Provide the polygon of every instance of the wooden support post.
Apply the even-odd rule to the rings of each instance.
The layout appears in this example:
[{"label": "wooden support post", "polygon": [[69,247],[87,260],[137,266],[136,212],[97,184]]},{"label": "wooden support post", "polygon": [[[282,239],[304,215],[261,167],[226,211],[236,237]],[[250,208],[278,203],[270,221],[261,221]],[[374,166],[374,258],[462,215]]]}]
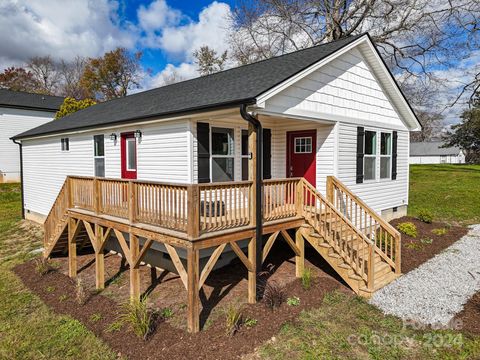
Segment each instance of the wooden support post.
[{"label": "wooden support post", "polygon": [[96,289],[104,289],[105,282],[104,267],[104,253],[102,244],[103,234],[103,228],[99,225],[95,223],[95,240],[97,244],[95,252],[95,258],[96,280]]},{"label": "wooden support post", "polygon": [[300,252],[300,254],[295,257],[296,272],[296,276],[297,278],[301,278],[303,276],[305,260],[305,252],[304,239],[301,233],[301,229],[300,228],[296,230],[295,237],[295,243]]},{"label": "wooden support post", "polygon": [[77,256],[76,237],[76,233],[75,220],[69,216],[68,221],[68,253],[69,275],[70,278],[76,278],[77,274]]},{"label": "wooden support post", "polygon": [[368,248],[369,250],[368,266],[367,283],[367,288],[370,290],[374,290],[374,286],[375,268],[375,257],[374,259],[375,254],[374,245],[370,244]]},{"label": "wooden support post", "polygon": [[98,179],[96,178],[94,178],[93,183],[93,188],[94,212],[95,214],[99,214],[100,212],[100,202],[101,196],[100,191],[100,183]]},{"label": "wooden support post", "polygon": [[65,193],[66,209],[68,209],[72,207],[73,196],[72,191],[71,181],[70,177],[67,176],[67,177],[65,181]]},{"label": "wooden support post", "polygon": [[296,185],[296,208],[297,216],[303,216],[304,214],[303,210],[304,206],[304,188],[303,179],[299,179]]},{"label": "wooden support post", "polygon": [[188,211],[187,234],[191,239],[195,239],[199,237],[200,228],[199,224],[200,216],[200,203],[199,199],[200,197],[198,184],[193,184],[188,187],[187,192],[187,207]]},{"label": "wooden support post", "polygon": [[401,253],[402,249],[401,244],[401,236],[400,234],[396,234],[394,239],[395,243],[395,273],[399,275],[401,274]]},{"label": "wooden support post", "polygon": [[198,332],[200,330],[199,317],[200,313],[199,312],[199,250],[188,248],[187,251],[187,279],[188,287],[187,285],[188,309],[188,331],[194,333]]},{"label": "wooden support post", "polygon": [[326,197],[329,202],[333,203],[334,199],[334,186],[333,179],[331,176],[327,176],[326,193]]},{"label": "wooden support post", "polygon": [[139,264],[136,264],[136,259],[138,258],[140,250],[139,249],[139,241],[137,236],[132,233],[129,234],[130,252],[130,257],[129,261],[130,267],[130,297],[132,301],[136,300],[140,300],[140,275]]},{"label": "wooden support post", "polygon": [[135,222],[136,206],[137,201],[136,200],[136,185],[134,182],[130,181],[128,183],[128,212],[130,225],[131,224]]},{"label": "wooden support post", "polygon": [[256,303],[257,297],[257,284],[256,261],[256,237],[252,237],[249,242],[248,247],[248,259],[252,266],[252,269],[248,270],[248,303],[252,304]]}]

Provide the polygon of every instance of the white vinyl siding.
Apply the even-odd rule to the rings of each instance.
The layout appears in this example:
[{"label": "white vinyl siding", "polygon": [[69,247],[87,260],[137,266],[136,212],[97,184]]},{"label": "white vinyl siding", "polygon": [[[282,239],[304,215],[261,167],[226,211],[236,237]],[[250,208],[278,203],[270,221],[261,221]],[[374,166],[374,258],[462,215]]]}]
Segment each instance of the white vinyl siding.
[{"label": "white vinyl siding", "polygon": [[[44,215],[48,213],[67,175],[94,176],[94,143],[93,136],[101,134],[100,130],[82,134],[68,135],[71,149],[67,152],[61,152],[60,139],[67,136],[49,137],[23,141],[24,157],[25,201],[25,209]],[[121,127],[104,130],[105,140],[105,177],[110,178],[121,178],[120,133],[134,131],[138,129],[142,130],[142,138],[137,143],[137,171],[138,179],[143,180],[184,183],[190,183],[188,131],[188,120],[183,120],[133,127]],[[110,133],[117,133],[117,141],[110,140]]]},{"label": "white vinyl siding", "polygon": [[[20,161],[19,146],[11,141],[10,138],[23,132],[41,125],[52,120],[55,113],[51,112],[6,108],[0,107],[0,182],[15,181],[20,181]],[[60,139],[57,144],[60,149]]]},{"label": "white vinyl siding", "polygon": [[266,101],[266,109],[275,112],[304,116],[310,116],[315,118],[357,123],[368,122],[383,124],[391,127],[404,129],[405,126],[358,49],[353,49],[317,70]]}]

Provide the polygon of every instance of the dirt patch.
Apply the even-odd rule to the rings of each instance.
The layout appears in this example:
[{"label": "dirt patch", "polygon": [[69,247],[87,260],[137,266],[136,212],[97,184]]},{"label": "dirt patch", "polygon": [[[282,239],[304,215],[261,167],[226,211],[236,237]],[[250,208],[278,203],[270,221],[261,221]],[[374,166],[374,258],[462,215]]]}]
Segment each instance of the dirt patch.
[{"label": "dirt patch", "polygon": [[456,315],[455,319],[461,321],[462,326],[462,330],[476,335],[480,335],[480,292],[478,292],[473,296],[471,297],[465,305],[462,311]]},{"label": "dirt patch", "polygon": [[[416,238],[402,234],[402,273],[406,273],[416,268],[448,247],[457,241],[462,237],[467,234],[469,228],[458,226],[453,226],[447,223],[435,222],[430,224],[424,223],[413,217],[403,217],[390,222],[394,227],[403,222],[412,222],[417,228],[418,233]],[[439,235],[431,231],[437,229],[445,229],[445,234]]]},{"label": "dirt patch", "polygon": [[[338,290],[349,294],[353,294],[335,275],[325,262],[311,251],[306,265],[312,268],[315,277],[311,290],[305,291],[298,280],[294,277],[294,261],[288,249],[278,245],[266,261],[273,270],[269,280],[284,285],[288,297],[297,297],[301,300],[299,306],[290,306],[285,303],[274,311],[267,309],[263,303],[243,305],[243,317],[257,320],[256,326],[248,328],[244,325],[233,337],[226,335],[224,320],[221,310],[229,303],[246,299],[246,272],[240,264],[236,263],[212,273],[201,293],[201,320],[204,330],[194,335],[187,333],[184,329],[186,322],[185,291],[178,276],[169,274],[156,285],[149,282],[150,269],[142,265],[142,290],[147,291],[151,286],[150,295],[153,306],[159,309],[169,307],[176,314],[173,318],[160,322],[154,334],[146,342],[138,338],[125,326],[113,329],[112,325],[118,321],[119,303],[128,297],[128,271],[121,269],[121,261],[116,255],[108,256],[105,263],[110,275],[105,293],[92,295],[85,305],[79,305],[75,300],[75,285],[63,272],[65,268],[64,259],[57,260],[61,269],[42,276],[35,272],[34,264],[30,262],[18,266],[14,269],[27,287],[40,296],[43,301],[58,313],[70,315],[83,323],[96,335],[100,337],[115,351],[131,359],[232,359],[251,352],[278,332],[283,324],[293,321],[303,309],[319,306],[327,292]],[[91,260],[91,255],[79,256],[80,275],[85,283],[91,281],[92,266],[94,271],[94,264]]]}]

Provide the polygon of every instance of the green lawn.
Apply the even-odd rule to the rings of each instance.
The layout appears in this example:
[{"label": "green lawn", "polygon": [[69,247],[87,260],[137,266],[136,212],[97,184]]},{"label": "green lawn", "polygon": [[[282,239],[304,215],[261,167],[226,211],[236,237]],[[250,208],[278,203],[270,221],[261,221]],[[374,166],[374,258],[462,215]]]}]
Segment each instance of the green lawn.
[{"label": "green lawn", "polygon": [[[359,298],[333,293],[326,296],[322,307],[303,312],[294,324],[286,324],[277,336],[258,350],[256,355],[270,359],[435,359],[480,359],[480,338],[468,336],[459,332],[403,329],[400,319],[383,316],[380,311]],[[30,252],[40,247],[42,235],[37,228],[21,221],[19,185],[0,185],[0,359],[115,359],[116,355],[80,323],[68,317],[55,315],[34,295],[25,288],[11,270],[13,266],[34,256]],[[411,167],[411,180],[409,213],[414,215],[422,208],[430,209],[438,219],[468,223],[480,222],[480,166],[420,165]]]},{"label": "green lawn", "polygon": [[439,165],[412,165],[410,168],[410,182],[409,215],[416,216],[419,210],[423,208],[430,210],[434,215],[437,220],[441,220],[466,224],[480,223],[480,165],[456,165],[443,164]]},{"label": "green lawn", "polygon": [[41,233],[37,228],[21,222],[21,205],[20,186],[13,184],[0,184],[0,191],[0,359],[116,359],[115,354],[80,323],[72,318],[53,314],[37,297],[27,290],[11,270],[12,267],[32,257],[30,251],[37,249],[41,246]]}]

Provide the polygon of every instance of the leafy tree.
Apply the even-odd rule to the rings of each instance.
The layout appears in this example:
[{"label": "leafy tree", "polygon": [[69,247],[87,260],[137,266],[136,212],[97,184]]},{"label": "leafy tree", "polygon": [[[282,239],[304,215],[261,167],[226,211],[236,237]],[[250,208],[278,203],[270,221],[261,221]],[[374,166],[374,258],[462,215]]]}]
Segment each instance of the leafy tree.
[{"label": "leafy tree", "polygon": [[227,50],[222,55],[218,56],[216,51],[212,49],[207,46],[203,46],[197,50],[193,53],[199,72],[202,76],[211,74],[220,71],[224,70],[225,65],[227,58]]},{"label": "leafy tree", "polygon": [[67,97],[72,97],[78,100],[82,99],[91,98],[92,94],[83,86],[81,82],[87,61],[84,57],[77,56],[74,60],[68,62],[64,60],[61,60],[58,67],[60,78],[59,95]]},{"label": "leafy tree", "polygon": [[140,51],[132,55],[124,48],[118,48],[115,50],[105,53],[103,57],[89,59],[85,67],[81,81],[82,86],[101,100],[108,100],[126,96],[128,90],[133,89],[140,88],[140,61],[142,54]]},{"label": "leafy tree", "polygon": [[444,147],[457,146],[466,151],[466,158],[467,162],[480,163],[480,105],[478,103],[469,109],[464,111],[461,116],[461,123],[451,126],[451,131],[448,132],[444,138]]},{"label": "leafy tree", "polygon": [[24,69],[20,67],[9,67],[4,70],[0,75],[0,88],[16,91],[20,91],[33,92],[37,89],[37,84],[31,72]]},{"label": "leafy tree", "polygon": [[88,98],[87,99],[79,100],[74,99],[76,98],[71,97],[67,97],[62,104],[59,109],[55,116],[55,119],[58,119],[67,115],[71,114],[75,112],[96,104],[97,103],[93,100]]}]

